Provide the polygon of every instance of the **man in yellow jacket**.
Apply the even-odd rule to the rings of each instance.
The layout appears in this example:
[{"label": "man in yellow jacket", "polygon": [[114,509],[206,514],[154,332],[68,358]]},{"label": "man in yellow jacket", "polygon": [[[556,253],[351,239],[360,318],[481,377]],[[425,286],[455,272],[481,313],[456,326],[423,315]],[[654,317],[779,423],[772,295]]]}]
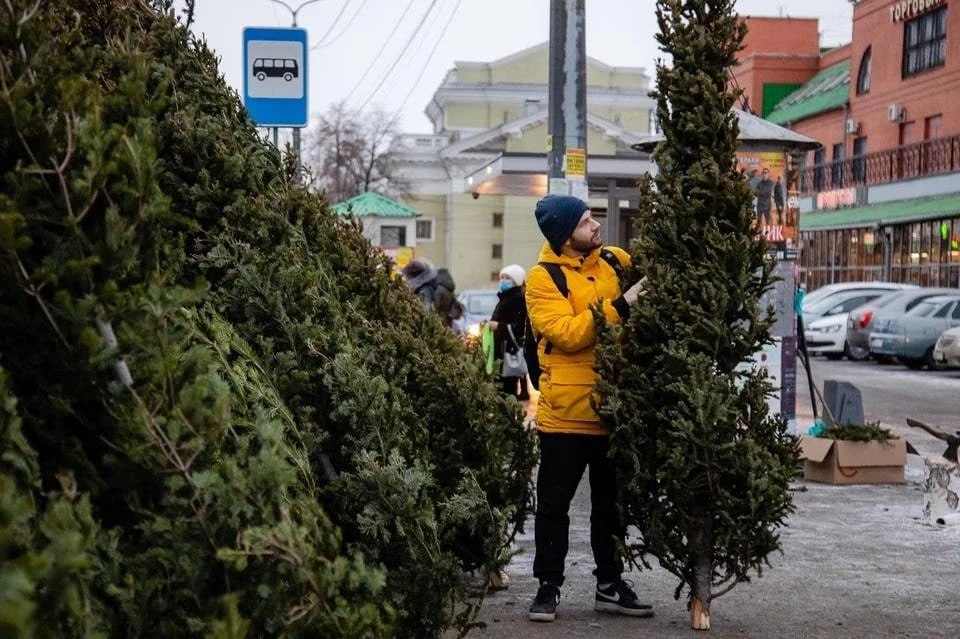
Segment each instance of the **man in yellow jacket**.
[{"label": "man in yellow jacket", "polygon": [[[608,322],[619,323],[628,316],[630,306],[642,293],[642,280],[621,294],[617,269],[601,256],[600,224],[592,218],[588,205],[577,197],[549,195],[538,202],[534,214],[546,240],[536,265],[528,271],[526,301],[531,324],[539,340],[538,354],[542,371],[536,421],[539,437],[541,458],[537,480],[534,574],[541,584],[528,614],[532,621],[553,621],[559,601],[568,546],[569,507],[585,469],[589,467],[591,491],[591,544],[596,564],[597,587],[594,606],[597,610],[642,617],[652,616],[653,607],[639,602],[630,585],[622,579],[623,564],[616,555],[615,540],[625,534],[615,504],[617,489],[614,469],[607,455],[609,439],[591,403],[596,379],[595,364],[596,328],[592,308],[599,305]],[[620,248],[606,248],[624,268],[629,265],[629,255]],[[566,283],[566,295],[561,291],[549,269],[557,271],[558,266]]]}]

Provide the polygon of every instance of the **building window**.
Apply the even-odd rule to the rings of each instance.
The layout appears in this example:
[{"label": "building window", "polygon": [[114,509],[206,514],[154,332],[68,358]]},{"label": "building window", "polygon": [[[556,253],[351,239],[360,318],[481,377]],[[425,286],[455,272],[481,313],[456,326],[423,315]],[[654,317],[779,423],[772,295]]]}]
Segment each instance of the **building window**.
[{"label": "building window", "polygon": [[843,186],[843,181],[844,177],[843,172],[844,145],[841,143],[833,145],[832,157],[831,180],[831,186],[834,188],[839,188]]},{"label": "building window", "polygon": [[492,250],[491,257],[494,259],[502,259],[502,244],[492,244]]},{"label": "building window", "polygon": [[853,146],[853,179],[856,184],[862,184],[866,182],[865,168],[866,168],[864,155],[865,156],[867,152],[867,137],[859,137],[854,139]]},{"label": "building window", "polygon": [[492,228],[503,228],[503,212],[493,212],[492,215]]},{"label": "building window", "polygon": [[861,95],[869,92],[871,79],[871,60],[872,56],[871,47],[868,45],[861,59],[858,75],[856,89],[857,95]]},{"label": "building window", "polygon": [[380,226],[380,246],[386,248],[394,248],[406,246],[406,226]]},{"label": "building window", "polygon": [[824,190],[825,182],[824,177],[825,151],[822,147],[814,151],[813,184],[813,188],[816,193]]},{"label": "building window", "polygon": [[499,271],[491,271],[490,274],[490,278],[489,278],[491,282],[498,282],[500,278],[500,274]]},{"label": "building window", "polygon": [[945,6],[938,10],[921,16],[905,23],[904,30],[904,40],[902,66],[902,76],[906,78],[935,67],[941,66],[945,63],[946,51],[946,25],[947,7]]},{"label": "building window", "polygon": [[524,103],[524,115],[531,115],[536,113],[541,110],[540,101],[539,99],[526,99]]},{"label": "building window", "polygon": [[416,222],[416,239],[419,241],[433,241],[434,239],[433,231],[434,227],[434,220],[430,218],[425,219],[418,219]]}]

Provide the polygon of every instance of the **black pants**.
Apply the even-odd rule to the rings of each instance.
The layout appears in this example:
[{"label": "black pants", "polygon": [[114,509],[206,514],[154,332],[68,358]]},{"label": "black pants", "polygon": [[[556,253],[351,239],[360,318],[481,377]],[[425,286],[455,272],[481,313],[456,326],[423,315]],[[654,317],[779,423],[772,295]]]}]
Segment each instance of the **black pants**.
[{"label": "black pants", "polygon": [[566,554],[568,550],[569,508],[585,468],[589,466],[589,477],[591,489],[591,544],[596,565],[594,573],[600,583],[619,580],[624,565],[616,555],[615,538],[622,538],[624,532],[616,505],[616,482],[612,462],[607,458],[608,437],[602,436],[539,433],[541,458],[537,480],[537,508],[535,522],[535,545],[534,574],[541,582],[548,581],[558,586],[562,585]]}]

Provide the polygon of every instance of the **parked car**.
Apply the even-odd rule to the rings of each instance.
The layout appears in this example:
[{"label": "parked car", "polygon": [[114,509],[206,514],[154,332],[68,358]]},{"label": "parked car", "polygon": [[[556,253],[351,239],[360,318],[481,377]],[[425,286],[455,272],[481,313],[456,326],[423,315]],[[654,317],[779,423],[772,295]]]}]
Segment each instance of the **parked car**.
[{"label": "parked car", "polygon": [[[844,312],[891,291],[917,287],[911,284],[884,282],[849,282],[827,285],[815,290],[805,297],[803,304],[803,319],[805,326],[828,313],[837,314]],[[836,310],[839,304],[851,300],[845,310]]]},{"label": "parked car", "polygon": [[956,368],[960,367],[960,327],[945,330],[938,339],[934,347],[933,356],[935,362],[940,366],[946,368]]},{"label": "parked car", "polygon": [[[847,297],[824,312],[823,316],[804,325],[804,337],[807,350],[813,354],[822,354],[831,359],[839,359],[845,355],[851,360],[858,361],[865,359],[869,356],[869,350],[865,348],[859,349],[851,349],[846,340],[848,315],[865,304],[882,296],[880,292],[876,291],[866,292],[858,291],[853,295]],[[821,298],[830,299],[835,296]]]},{"label": "parked car", "polygon": [[925,365],[935,369],[937,364],[933,356],[934,345],[941,334],[948,329],[960,325],[960,295],[943,295],[931,297],[922,301],[901,317],[880,317],[875,320],[875,326],[870,335],[870,353],[889,357],[894,356],[911,369],[922,369]]},{"label": "parked car", "polygon": [[[878,317],[895,317],[904,314],[925,299],[939,295],[960,294],[960,290],[948,288],[932,288],[925,287],[901,290],[886,294],[851,311],[847,319],[846,341],[851,352],[861,352],[869,354],[869,336]],[[889,358],[881,357],[879,361],[886,362]]]},{"label": "parked car", "polygon": [[464,315],[453,323],[455,331],[473,338],[479,338],[482,323],[490,320],[492,313],[498,302],[497,289],[466,289],[458,294],[457,298],[464,307]]}]

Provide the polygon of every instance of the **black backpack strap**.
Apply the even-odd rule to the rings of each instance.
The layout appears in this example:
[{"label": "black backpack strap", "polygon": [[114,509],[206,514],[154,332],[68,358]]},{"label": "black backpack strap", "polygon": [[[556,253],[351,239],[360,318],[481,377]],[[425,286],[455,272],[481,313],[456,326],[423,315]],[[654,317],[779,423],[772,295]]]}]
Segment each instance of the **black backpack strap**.
[{"label": "black backpack strap", "polygon": [[[560,264],[544,262],[537,263],[547,271],[561,295],[565,298],[569,298],[569,291],[565,275]],[[545,352],[550,353],[552,349],[552,344],[548,341],[545,347]],[[537,343],[542,339],[542,335],[536,337]]]},{"label": "black backpack strap", "polygon": [[618,278],[623,277],[624,268],[622,264],[615,254],[608,248],[605,247],[601,249],[599,256],[613,268]]},{"label": "black backpack strap", "polygon": [[569,296],[569,290],[567,286],[566,278],[563,272],[561,265],[555,263],[539,262],[539,265],[543,267],[548,273],[562,296],[566,298]]}]

